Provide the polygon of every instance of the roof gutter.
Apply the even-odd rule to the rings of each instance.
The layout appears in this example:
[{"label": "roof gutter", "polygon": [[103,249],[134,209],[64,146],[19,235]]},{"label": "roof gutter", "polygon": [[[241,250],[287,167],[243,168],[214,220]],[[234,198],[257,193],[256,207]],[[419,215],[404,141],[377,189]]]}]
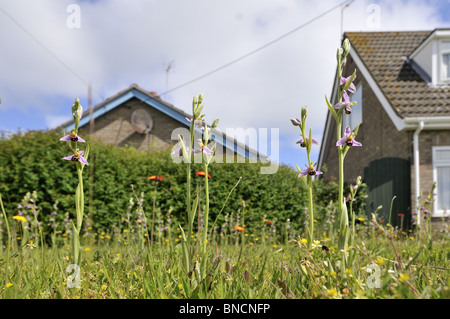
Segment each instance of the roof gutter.
[{"label": "roof gutter", "polygon": [[412,129],[417,128],[420,123],[423,122],[424,128],[425,129],[450,129],[450,116],[444,116],[442,117],[414,117],[404,118],[405,128],[406,129]]},{"label": "roof gutter", "polygon": [[419,205],[418,198],[419,200],[420,192],[420,167],[419,144],[419,136],[420,132],[424,129],[424,121],[420,121],[413,135],[414,153],[414,169],[415,191],[415,204],[417,216],[417,225],[420,225],[420,210],[418,209]]}]

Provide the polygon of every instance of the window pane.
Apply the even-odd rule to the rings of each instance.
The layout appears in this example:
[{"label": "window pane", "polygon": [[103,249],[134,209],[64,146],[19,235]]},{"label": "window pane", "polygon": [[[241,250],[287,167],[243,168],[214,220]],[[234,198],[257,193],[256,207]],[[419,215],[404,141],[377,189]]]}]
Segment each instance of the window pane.
[{"label": "window pane", "polygon": [[438,167],[437,170],[437,188],[438,210],[442,210],[445,209],[449,210],[450,208],[450,167]]},{"label": "window pane", "polygon": [[435,152],[434,162],[442,162],[442,161],[446,162],[450,162],[450,149],[436,149]]},{"label": "window pane", "polygon": [[445,79],[449,79],[450,77],[450,54],[443,54],[443,78]]},{"label": "window pane", "polygon": [[355,93],[351,95],[351,100],[356,102],[357,104],[353,105],[351,114],[350,115],[350,126],[352,130],[356,129],[357,125],[362,123],[362,106],[363,108],[362,101],[362,86],[360,83],[356,89]]},{"label": "window pane", "polygon": [[442,42],[441,43],[441,50],[450,50],[450,41],[444,41]]}]

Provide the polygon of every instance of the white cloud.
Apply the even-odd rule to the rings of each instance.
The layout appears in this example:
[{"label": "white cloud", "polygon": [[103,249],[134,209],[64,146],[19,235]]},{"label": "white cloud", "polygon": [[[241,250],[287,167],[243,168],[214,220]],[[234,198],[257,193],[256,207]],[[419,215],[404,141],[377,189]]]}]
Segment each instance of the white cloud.
[{"label": "white cloud", "polygon": [[[121,0],[99,1],[49,1],[1,0],[0,5],[0,29],[4,30],[5,44],[0,52],[0,70],[0,86],[3,103],[2,107],[39,113],[50,128],[65,114],[60,105],[49,104],[50,96],[67,97],[70,106],[74,97],[86,98],[86,83],[93,84],[94,105],[134,83],[148,90],[161,93],[169,89],[190,81],[254,50],[301,25],[341,2],[334,0],[312,2],[307,0],[264,0],[252,1],[174,0],[162,1],[134,0],[125,2]],[[290,124],[290,118],[299,116],[301,107],[307,105],[309,112],[308,123],[317,134],[316,139],[320,141],[327,110],[323,97],[330,94],[335,71],[335,51],[340,42],[341,11],[337,9],[318,20],[258,52],[196,82],[164,95],[163,99],[189,113],[193,96],[204,92],[205,108],[208,122],[220,117],[219,127],[224,131],[229,127],[278,127],[282,137],[291,135],[295,144],[298,130]],[[373,2],[380,6],[380,28],[375,30],[432,29],[443,26],[432,3],[417,1],[373,1],[362,0],[353,2],[344,12],[344,31],[370,31],[367,8]],[[81,29],[67,28],[67,5],[77,2],[81,9]],[[165,69],[172,60],[173,66],[167,75]],[[12,21],[5,12],[16,21]]]},{"label": "white cloud", "polygon": [[45,115],[45,120],[47,127],[47,128],[52,129],[57,127],[63,123],[64,123],[72,119],[71,115],[67,116],[61,115],[63,116],[55,115]]}]

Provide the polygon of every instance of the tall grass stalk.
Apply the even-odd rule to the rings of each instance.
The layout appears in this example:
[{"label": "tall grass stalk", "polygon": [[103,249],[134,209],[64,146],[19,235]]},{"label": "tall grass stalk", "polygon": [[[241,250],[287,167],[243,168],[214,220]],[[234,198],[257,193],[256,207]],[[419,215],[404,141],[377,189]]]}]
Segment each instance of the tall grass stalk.
[{"label": "tall grass stalk", "polygon": [[356,70],[347,78],[343,77],[343,70],[346,63],[346,58],[350,51],[350,43],[348,39],[345,39],[342,47],[338,48],[337,53],[337,81],[336,85],[338,89],[337,103],[333,107],[325,96],[326,103],[329,110],[336,122],[336,129],[338,156],[339,179],[338,186],[338,196],[340,216],[339,221],[340,228],[339,233],[339,249],[345,249],[348,243],[349,236],[353,229],[349,227],[349,219],[347,207],[344,196],[344,162],[346,154],[351,146],[356,145],[361,146],[359,142],[353,141],[359,129],[359,124],[352,133],[348,126],[345,130],[345,138],[342,137],[342,128],[344,114],[350,114],[352,105],[357,104],[349,100],[348,92],[354,93],[355,89],[353,82],[356,76]]},{"label": "tall grass stalk", "polygon": [[80,259],[81,255],[80,248],[80,235],[84,212],[84,197],[83,178],[82,173],[85,165],[88,165],[87,160],[89,156],[89,143],[86,147],[85,151],[80,151],[78,148],[78,142],[85,142],[82,138],[78,136],[78,131],[79,123],[83,113],[83,110],[77,97],[72,106],[72,113],[74,120],[74,130],[68,135],[60,139],[62,141],[67,141],[70,148],[73,153],[73,155],[63,158],[75,163],[78,179],[78,184],[75,193],[75,200],[76,222],[71,221],[72,229],[72,263],[76,265],[80,265]]}]

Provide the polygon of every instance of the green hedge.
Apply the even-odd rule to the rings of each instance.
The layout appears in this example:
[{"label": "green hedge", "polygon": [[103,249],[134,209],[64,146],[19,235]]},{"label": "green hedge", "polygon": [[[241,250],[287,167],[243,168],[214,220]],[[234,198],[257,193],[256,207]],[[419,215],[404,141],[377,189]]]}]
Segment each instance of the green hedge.
[{"label": "green hedge", "polygon": [[[95,231],[108,231],[113,224],[120,225],[129,204],[130,197],[134,197],[130,184],[133,184],[137,196],[144,192],[144,211],[149,215],[152,210],[154,185],[146,178],[152,175],[159,175],[165,178],[158,188],[156,208],[164,215],[172,208],[171,216],[183,224],[185,219],[186,175],[186,164],[177,164],[172,161],[168,152],[139,152],[131,148],[120,148],[95,141],[90,141],[91,149],[94,157],[93,200],[91,207],[89,201],[90,181],[89,177],[90,167],[86,166],[84,170],[85,210],[87,214],[92,206],[90,220]],[[58,212],[61,217],[67,211],[72,219],[74,212],[74,192],[78,182],[76,171],[71,162],[66,161],[61,158],[70,154],[70,150],[63,142],[59,141],[60,133],[49,131],[29,131],[0,141],[0,190],[8,215],[17,214],[17,206],[27,192],[36,191],[38,196],[38,206],[42,209],[38,218],[48,227],[54,203],[58,200]],[[285,222],[289,217],[293,227],[300,228],[303,224],[307,200],[306,189],[297,177],[298,173],[287,166],[282,165],[276,174],[260,174],[260,164],[214,164],[210,165],[210,214],[213,221],[222,207],[231,189],[242,176],[242,179],[230,198],[218,222],[222,222],[224,215],[242,211],[242,201],[245,201],[245,221],[247,226],[256,225],[264,218]],[[321,182],[317,182],[316,206],[318,211],[323,211],[328,203],[330,194],[337,194],[336,185],[326,185]],[[192,172],[203,169],[200,164],[194,164]],[[193,174],[193,189],[200,180]]]}]

